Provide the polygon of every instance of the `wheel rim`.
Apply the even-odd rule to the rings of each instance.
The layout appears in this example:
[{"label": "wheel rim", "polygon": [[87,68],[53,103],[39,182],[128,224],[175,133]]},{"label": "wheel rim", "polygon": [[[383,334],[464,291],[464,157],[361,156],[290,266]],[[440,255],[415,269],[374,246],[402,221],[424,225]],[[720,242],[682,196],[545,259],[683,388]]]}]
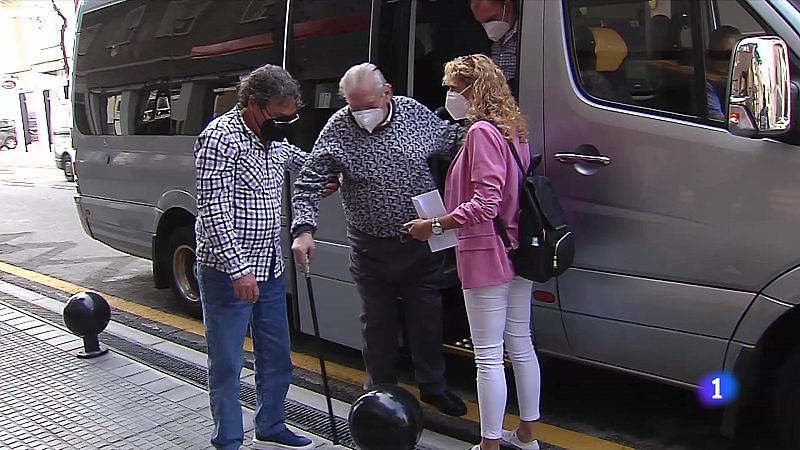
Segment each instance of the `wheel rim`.
[{"label": "wheel rim", "polygon": [[16,140],[14,138],[10,138],[6,141],[6,145],[10,148],[15,148],[17,144]]},{"label": "wheel rim", "polygon": [[63,160],[64,171],[67,177],[72,176],[72,166],[71,159],[68,154],[63,159]]},{"label": "wheel rim", "polygon": [[190,303],[196,303],[200,300],[197,280],[196,259],[194,250],[191,246],[185,245],[181,245],[175,251],[173,255],[173,274],[177,288],[185,300]]}]

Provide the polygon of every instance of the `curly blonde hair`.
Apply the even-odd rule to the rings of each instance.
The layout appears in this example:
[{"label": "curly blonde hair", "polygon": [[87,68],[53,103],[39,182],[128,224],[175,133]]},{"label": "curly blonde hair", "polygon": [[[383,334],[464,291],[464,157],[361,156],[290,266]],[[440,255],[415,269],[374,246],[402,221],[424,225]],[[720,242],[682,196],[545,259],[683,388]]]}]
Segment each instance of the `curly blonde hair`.
[{"label": "curly blonde hair", "polygon": [[512,94],[505,77],[499,67],[487,56],[480,54],[475,54],[456,58],[445,65],[443,85],[450,86],[457,80],[471,87],[472,93],[467,119],[471,124],[481,120],[487,120],[493,122],[506,138],[512,139],[518,135],[522,142],[527,142],[528,133],[526,123]]}]

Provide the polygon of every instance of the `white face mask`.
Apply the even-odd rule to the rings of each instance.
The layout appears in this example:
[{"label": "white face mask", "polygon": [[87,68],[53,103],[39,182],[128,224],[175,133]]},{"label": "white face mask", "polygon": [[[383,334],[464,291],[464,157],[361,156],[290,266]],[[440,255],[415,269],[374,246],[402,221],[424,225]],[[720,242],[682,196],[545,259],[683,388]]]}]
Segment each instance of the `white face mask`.
[{"label": "white face mask", "polygon": [[355,111],[352,112],[354,118],[360,127],[371,133],[372,133],[377,126],[384,120],[384,112],[382,108],[372,108],[367,110]]},{"label": "white face mask", "polygon": [[490,40],[495,42],[499,41],[502,37],[506,35],[511,28],[511,24],[504,21],[505,15],[505,6],[504,4],[502,19],[498,21],[490,21],[482,24],[482,25]]},{"label": "white face mask", "polygon": [[446,97],[445,108],[454,120],[462,120],[467,118],[470,104],[468,99],[465,98],[462,93],[469,89],[470,85],[460,92],[448,91]]}]

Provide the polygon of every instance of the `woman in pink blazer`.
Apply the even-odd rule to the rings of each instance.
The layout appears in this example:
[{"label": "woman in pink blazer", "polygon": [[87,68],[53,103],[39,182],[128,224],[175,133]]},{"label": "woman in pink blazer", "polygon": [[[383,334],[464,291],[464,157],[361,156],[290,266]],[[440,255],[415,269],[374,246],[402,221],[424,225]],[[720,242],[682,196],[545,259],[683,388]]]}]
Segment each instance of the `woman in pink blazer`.
[{"label": "woman in pink blazer", "polygon": [[[445,66],[444,84],[450,87],[446,102],[447,111],[457,120],[466,119],[470,125],[462,145],[449,170],[445,192],[445,205],[450,214],[440,218],[414,221],[406,224],[411,235],[418,240],[426,240],[434,233],[455,228],[458,237],[457,266],[463,289],[477,368],[478,399],[480,412],[482,442],[472,450],[499,450],[501,441],[521,450],[539,450],[539,444],[535,437],[534,423],[539,419],[540,381],[539,363],[532,345],[530,324],[532,283],[517,276],[503,244],[493,225],[494,216],[501,218],[514,245],[518,244],[519,195],[523,176],[511,152],[516,150],[524,165],[531,164],[526,125],[501,71],[489,58],[482,54],[456,58]],[[507,391],[503,362],[504,343],[512,362],[516,381],[521,422],[519,427],[511,432],[502,430]]]}]

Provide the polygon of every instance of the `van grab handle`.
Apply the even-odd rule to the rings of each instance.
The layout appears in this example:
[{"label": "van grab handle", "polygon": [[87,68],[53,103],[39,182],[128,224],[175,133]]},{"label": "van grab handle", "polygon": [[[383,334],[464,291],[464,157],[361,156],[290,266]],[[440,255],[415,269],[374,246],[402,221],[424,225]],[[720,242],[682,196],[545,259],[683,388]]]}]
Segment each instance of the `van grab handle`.
[{"label": "van grab handle", "polygon": [[611,164],[611,158],[604,155],[589,155],[574,153],[555,153],[554,158],[561,162],[569,164],[585,164],[601,166],[607,166]]}]

